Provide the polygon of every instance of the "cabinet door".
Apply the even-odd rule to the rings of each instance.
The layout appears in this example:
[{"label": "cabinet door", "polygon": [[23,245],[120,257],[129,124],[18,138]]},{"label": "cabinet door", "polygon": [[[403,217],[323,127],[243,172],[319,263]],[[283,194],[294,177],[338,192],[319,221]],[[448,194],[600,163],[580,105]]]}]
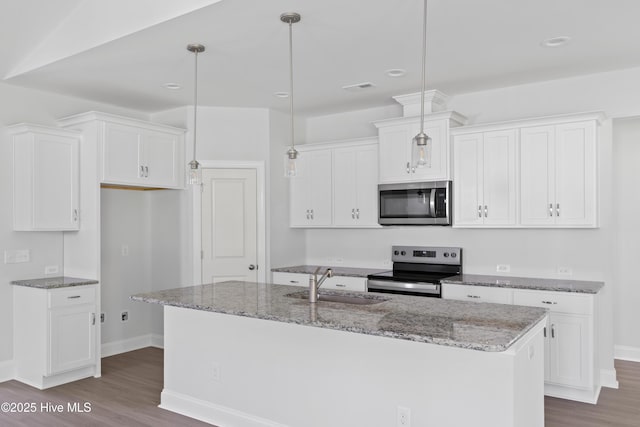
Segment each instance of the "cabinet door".
[{"label": "cabinet door", "polygon": [[272,272],[272,280],[274,284],[305,287],[308,286],[309,276],[310,275],[298,273],[280,272]]},{"label": "cabinet door", "polygon": [[301,150],[296,164],[297,175],[290,180],[290,226],[295,227],[311,227],[332,225],[332,161],[331,150],[325,150],[313,150],[305,151]]},{"label": "cabinet door", "polygon": [[381,183],[394,182],[400,182],[412,180],[410,164],[411,152],[411,141],[415,135],[412,131],[414,127],[405,125],[395,125],[379,128],[379,180]]},{"label": "cabinet door", "polygon": [[596,226],[596,167],[595,122],[579,122],[556,126],[555,165],[555,206],[556,224],[570,226]]},{"label": "cabinet door", "polygon": [[142,160],[141,133],[139,128],[112,123],[105,123],[103,146],[102,150],[103,166],[103,178],[102,182],[106,183],[123,184],[135,184],[139,185],[143,182],[144,176],[144,172]]},{"label": "cabinet door", "polygon": [[60,136],[35,134],[33,166],[33,230],[79,230],[79,139]]},{"label": "cabinet door", "polygon": [[358,203],[357,184],[359,169],[357,162],[357,152],[355,148],[334,149],[333,162],[334,172],[333,192],[334,226],[354,226],[357,224],[356,211]]},{"label": "cabinet door", "polygon": [[483,146],[483,164],[482,168],[483,178],[483,206],[484,225],[495,225],[504,226],[515,225],[517,220],[516,213],[517,200],[516,193],[516,164],[517,130],[507,130],[507,131],[485,132]]},{"label": "cabinet door", "polygon": [[142,155],[145,171],[144,177],[147,185],[162,187],[178,187],[180,179],[178,174],[179,168],[177,161],[179,159],[178,152],[178,136],[157,131],[145,130],[142,134]]},{"label": "cabinet door", "polygon": [[371,146],[361,147],[357,148],[355,161],[356,169],[355,187],[356,189],[356,215],[357,225],[362,226],[371,226],[378,227],[378,194],[377,190],[378,178],[378,148],[376,144]]},{"label": "cabinet door", "polygon": [[64,307],[50,308],[49,313],[50,337],[48,374],[54,374],[95,364],[95,329],[96,325],[95,308],[94,304],[83,304]]},{"label": "cabinet door", "polygon": [[350,291],[355,291],[366,292],[366,278],[359,277],[334,276],[326,279],[321,288],[322,289],[330,289]]},{"label": "cabinet door", "polygon": [[483,213],[482,209],[483,199],[483,187],[482,183],[483,169],[483,133],[478,133],[454,136],[454,178],[453,182],[454,188],[454,222],[455,226],[468,225],[474,226],[483,224]]},{"label": "cabinet door", "polygon": [[537,127],[522,128],[520,132],[520,219],[521,225],[540,226],[547,226],[555,224],[554,202],[555,184],[555,126],[541,126]]},{"label": "cabinet door", "polygon": [[507,288],[487,287],[483,286],[465,285],[459,285],[446,283],[442,285],[442,295],[443,299],[461,300],[476,302],[484,302],[506,304],[512,304],[512,290]]},{"label": "cabinet door", "polygon": [[591,333],[589,326],[589,320],[587,316],[557,313],[551,313],[549,317],[549,327],[547,331],[549,347],[549,371],[548,382],[565,386],[580,387],[589,387],[592,383],[590,366],[592,366],[590,359],[590,348],[589,341]]}]

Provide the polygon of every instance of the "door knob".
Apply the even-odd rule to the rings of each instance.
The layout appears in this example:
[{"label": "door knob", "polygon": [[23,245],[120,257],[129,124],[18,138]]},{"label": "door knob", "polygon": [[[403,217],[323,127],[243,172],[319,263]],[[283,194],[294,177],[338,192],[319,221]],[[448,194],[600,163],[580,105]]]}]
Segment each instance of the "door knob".
[{"label": "door knob", "polygon": [[252,264],[248,266],[249,270],[255,270],[256,268],[256,266]]}]

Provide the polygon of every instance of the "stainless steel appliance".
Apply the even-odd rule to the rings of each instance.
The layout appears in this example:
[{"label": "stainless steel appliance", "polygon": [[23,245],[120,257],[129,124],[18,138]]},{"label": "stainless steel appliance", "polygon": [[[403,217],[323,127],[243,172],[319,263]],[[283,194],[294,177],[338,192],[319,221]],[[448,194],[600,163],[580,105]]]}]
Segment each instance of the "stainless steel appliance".
[{"label": "stainless steel appliance", "polygon": [[411,246],[392,246],[392,252],[393,270],[370,275],[367,279],[367,290],[371,292],[379,292],[423,296],[441,298],[441,289],[440,280],[446,277],[462,274],[462,249],[458,247],[433,247]]},{"label": "stainless steel appliance", "polygon": [[451,181],[434,181],[432,182],[389,184],[382,184],[378,185],[379,203],[379,224],[384,225],[451,225],[451,202],[452,198],[451,189]]}]

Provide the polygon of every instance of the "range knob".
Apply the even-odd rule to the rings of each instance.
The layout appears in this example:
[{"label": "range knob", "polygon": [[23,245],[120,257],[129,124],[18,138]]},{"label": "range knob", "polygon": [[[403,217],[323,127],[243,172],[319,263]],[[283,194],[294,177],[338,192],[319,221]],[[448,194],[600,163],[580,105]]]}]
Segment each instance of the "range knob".
[{"label": "range knob", "polygon": [[401,255],[404,256],[406,255],[406,251],[401,251]]},{"label": "range knob", "polygon": [[453,252],[452,251],[451,256],[452,258],[456,258],[457,257],[457,253]]},{"label": "range knob", "polygon": [[449,253],[448,252],[444,252],[443,256],[446,258],[450,257],[449,256]]},{"label": "range knob", "polygon": [[397,255],[395,256],[399,255],[399,251],[397,250],[396,250],[394,251],[394,255]]}]

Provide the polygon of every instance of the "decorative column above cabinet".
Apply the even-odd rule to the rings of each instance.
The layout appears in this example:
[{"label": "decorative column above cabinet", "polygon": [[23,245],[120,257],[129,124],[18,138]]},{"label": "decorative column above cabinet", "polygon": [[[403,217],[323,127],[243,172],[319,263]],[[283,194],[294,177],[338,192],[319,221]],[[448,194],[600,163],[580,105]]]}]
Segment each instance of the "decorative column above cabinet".
[{"label": "decorative column above cabinet", "polygon": [[362,139],[339,141],[328,143],[298,145],[299,156],[297,168],[298,172],[296,177],[291,178],[290,187],[290,226],[312,228],[342,228],[379,227],[377,220],[377,184],[378,150],[376,137]]},{"label": "decorative column above cabinet", "polygon": [[379,183],[414,182],[444,180],[450,180],[450,141],[449,129],[464,124],[466,120],[462,115],[452,111],[438,112],[425,116],[424,132],[430,137],[427,146],[427,156],[429,163],[425,168],[415,168],[411,163],[411,147],[413,139],[420,130],[420,117],[404,117],[379,121],[374,123],[379,133]]},{"label": "decorative column above cabinet", "polygon": [[9,133],[13,135],[13,229],[19,231],[55,231],[76,230],[80,229],[79,183],[79,153],[81,133],[73,131],[31,124],[19,124],[8,127]]},{"label": "decorative column above cabinet", "polygon": [[101,169],[101,184],[155,188],[184,188],[184,130],[164,125],[102,113],[88,112],[59,120],[60,124],[66,128],[79,129],[85,131],[85,137],[98,142]]}]

